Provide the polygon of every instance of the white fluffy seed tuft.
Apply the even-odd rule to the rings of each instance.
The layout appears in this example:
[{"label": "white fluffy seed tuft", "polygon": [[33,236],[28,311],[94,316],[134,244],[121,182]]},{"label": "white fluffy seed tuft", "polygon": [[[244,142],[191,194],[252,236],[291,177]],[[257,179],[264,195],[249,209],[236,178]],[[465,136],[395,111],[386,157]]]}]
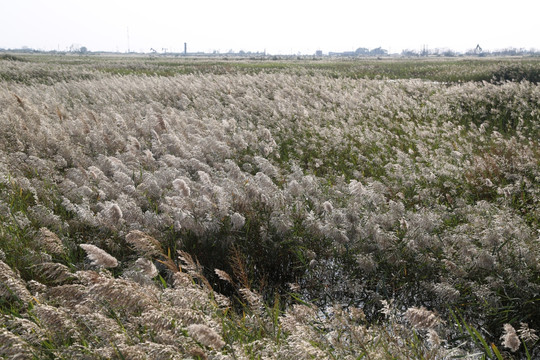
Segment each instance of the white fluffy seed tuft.
[{"label": "white fluffy seed tuft", "polygon": [[105,251],[94,245],[90,244],[80,244],[79,246],[86,251],[88,258],[92,261],[92,265],[99,266],[106,268],[113,268],[118,266],[118,262],[116,258],[109,254]]},{"label": "white fluffy seed tuft", "polygon": [[188,332],[191,337],[195,340],[204,345],[218,350],[222,348],[225,344],[220,335],[216,333],[213,329],[205,325],[201,324],[193,324],[188,326]]}]

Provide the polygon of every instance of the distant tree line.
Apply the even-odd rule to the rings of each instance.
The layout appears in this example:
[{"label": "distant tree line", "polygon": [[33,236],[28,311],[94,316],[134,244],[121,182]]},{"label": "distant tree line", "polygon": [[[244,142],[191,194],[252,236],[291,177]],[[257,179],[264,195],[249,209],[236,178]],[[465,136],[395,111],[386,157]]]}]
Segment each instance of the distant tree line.
[{"label": "distant tree line", "polygon": [[[485,57],[490,56],[540,56],[540,49],[511,48],[513,47],[493,51],[483,50],[478,44],[474,49],[470,49],[463,53],[458,52],[448,48],[436,48],[430,49],[424,46],[421,50],[413,49],[403,49],[399,55],[406,57],[442,57],[471,56]],[[390,54],[389,51],[381,47],[370,49],[363,47],[359,47],[355,51],[335,52],[329,52],[327,56],[340,57],[378,57],[399,54]],[[73,44],[64,51],[55,51],[57,50],[46,51],[33,49],[25,46],[18,49],[6,49],[0,48],[0,52],[27,53],[58,53],[63,54],[67,53],[84,55],[93,53],[87,47]],[[266,51],[262,52],[254,52],[241,50],[237,52],[230,50],[225,53],[221,53],[215,50],[211,53],[198,52],[188,54],[192,56],[251,56],[264,57],[268,55]],[[315,56],[319,57],[324,56],[322,50],[317,50]],[[165,51],[164,55],[183,55],[180,53],[168,53]],[[156,50],[150,48],[152,54],[157,54]],[[101,50],[94,53],[103,53]]]},{"label": "distant tree line", "polygon": [[540,50],[535,49],[515,48],[507,48],[500,50],[491,51],[482,49],[478,44],[476,48],[467,50],[465,53],[460,53],[448,48],[438,48],[430,49],[424,48],[420,50],[404,49],[401,53],[402,56],[411,57],[433,56],[444,57],[451,57],[464,55],[469,56],[487,57],[488,56],[532,56],[530,55],[539,56],[540,54]]},{"label": "distant tree line", "polygon": [[[481,46],[477,45],[476,47],[463,53],[447,48],[436,48],[430,49],[426,46],[419,50],[415,49],[405,49],[401,51],[400,55],[406,57],[442,57],[471,56],[485,57],[490,56],[540,56],[540,50],[535,49],[515,48],[508,48],[500,50],[490,51],[483,50]],[[388,56],[389,51],[381,47],[370,49],[361,46],[354,51],[338,52],[329,52],[328,55],[336,57],[353,57]],[[315,56],[322,56],[322,51],[318,50]],[[392,55],[398,55],[396,54],[389,54]]]}]

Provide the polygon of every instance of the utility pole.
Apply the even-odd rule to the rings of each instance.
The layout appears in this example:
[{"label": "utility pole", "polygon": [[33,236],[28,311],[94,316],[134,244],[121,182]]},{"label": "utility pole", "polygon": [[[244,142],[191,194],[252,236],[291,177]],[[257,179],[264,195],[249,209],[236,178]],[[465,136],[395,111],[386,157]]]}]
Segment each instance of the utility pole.
[{"label": "utility pole", "polygon": [[129,27],[127,27],[127,43],[128,53],[130,53],[130,42],[129,31]]}]

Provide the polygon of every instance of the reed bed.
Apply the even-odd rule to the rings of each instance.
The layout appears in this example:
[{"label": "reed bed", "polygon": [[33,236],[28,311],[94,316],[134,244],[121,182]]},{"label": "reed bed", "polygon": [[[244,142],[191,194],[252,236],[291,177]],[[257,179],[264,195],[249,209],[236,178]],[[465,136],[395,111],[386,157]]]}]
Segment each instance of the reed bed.
[{"label": "reed bed", "polygon": [[[417,67],[440,75],[436,82],[425,72],[409,72],[399,78],[351,76],[352,65],[363,69],[370,64],[280,62],[271,66],[249,61],[226,64],[180,60],[162,64],[146,59],[49,59],[28,57],[27,61],[0,60],[0,345],[0,357],[22,359],[62,358],[67,359],[293,359],[441,359],[454,358],[532,359],[540,357],[537,332],[540,327],[540,89],[534,77],[540,67],[538,60],[418,63]],[[382,75],[413,68],[397,61],[382,64]],[[479,72],[488,81],[472,81]]]}]

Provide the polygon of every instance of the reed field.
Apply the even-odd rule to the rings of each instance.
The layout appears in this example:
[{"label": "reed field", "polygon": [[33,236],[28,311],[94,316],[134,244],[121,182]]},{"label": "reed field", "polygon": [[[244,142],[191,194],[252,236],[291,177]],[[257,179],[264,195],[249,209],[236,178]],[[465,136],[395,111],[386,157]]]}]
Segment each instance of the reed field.
[{"label": "reed field", "polygon": [[471,59],[258,59],[21,55],[0,54],[0,358],[13,359],[540,359],[540,58]]}]

